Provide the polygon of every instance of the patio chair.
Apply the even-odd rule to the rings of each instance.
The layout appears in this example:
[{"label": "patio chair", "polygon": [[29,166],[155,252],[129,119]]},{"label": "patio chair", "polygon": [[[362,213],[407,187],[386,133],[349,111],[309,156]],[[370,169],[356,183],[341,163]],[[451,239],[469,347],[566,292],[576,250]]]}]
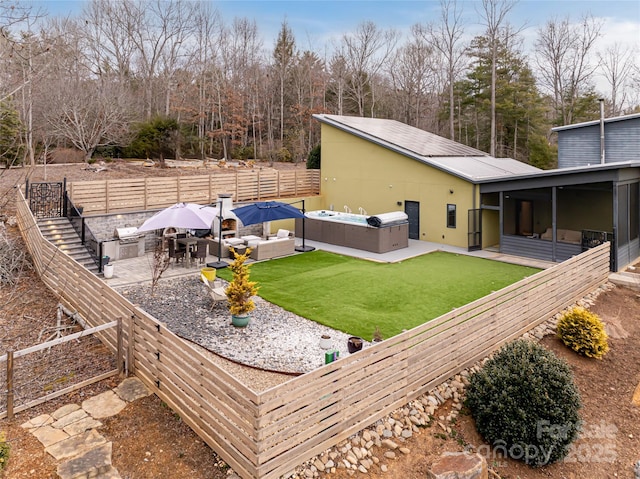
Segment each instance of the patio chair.
[{"label": "patio chair", "polygon": [[169,259],[174,258],[176,263],[181,262],[179,261],[184,261],[186,251],[181,249],[177,249],[175,240],[171,238],[168,239],[169,255]]},{"label": "patio chair", "polygon": [[220,282],[220,286],[216,286],[215,279],[213,284],[209,282],[205,276],[201,273],[200,277],[202,281],[207,288],[209,292],[210,296],[213,301],[214,306],[218,301],[227,300],[227,297],[225,292],[225,288],[221,285],[222,283]]},{"label": "patio chair", "polygon": [[203,264],[206,260],[208,244],[208,240],[204,239],[198,239],[195,250],[190,252],[191,260],[197,259],[200,264]]}]

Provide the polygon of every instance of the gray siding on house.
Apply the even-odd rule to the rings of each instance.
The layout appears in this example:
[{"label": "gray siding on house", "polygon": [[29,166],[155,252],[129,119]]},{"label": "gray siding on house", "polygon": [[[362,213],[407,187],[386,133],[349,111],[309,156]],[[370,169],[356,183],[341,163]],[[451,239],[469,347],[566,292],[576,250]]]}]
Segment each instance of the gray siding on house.
[{"label": "gray siding on house", "polygon": [[620,246],[620,244],[617,249],[616,265],[621,265],[625,266],[631,263],[637,259],[640,254],[640,242],[638,238],[635,238],[628,244]]},{"label": "gray siding on house", "polygon": [[555,260],[561,262],[559,261],[564,261],[582,252],[582,246],[574,244],[558,242],[556,244],[556,256]]},{"label": "gray siding on house", "polygon": [[605,158],[607,163],[614,162],[640,160],[640,118],[633,119],[612,123],[605,126]]},{"label": "gray siding on house", "polygon": [[586,127],[563,131],[558,131],[558,168],[567,168],[591,165],[600,163],[600,139],[599,126],[588,126]]},{"label": "gray siding on house", "polygon": [[500,241],[500,251],[501,253],[532,258],[541,260],[552,261],[552,242],[550,241],[538,239],[533,239],[522,236],[510,235],[502,235]]},{"label": "gray siding on house", "polygon": [[[502,235],[500,242],[500,251],[501,253],[549,261],[554,261],[553,254],[553,242],[546,240],[529,238],[515,235]],[[556,254],[555,261],[563,261],[581,253],[582,249],[581,245],[560,242],[556,242]]]},{"label": "gray siding on house", "polygon": [[[591,124],[580,127],[558,130],[558,168],[566,168],[600,164],[600,124]],[[640,159],[640,118],[631,118],[623,121],[605,122],[605,162],[609,163],[638,160]]]}]

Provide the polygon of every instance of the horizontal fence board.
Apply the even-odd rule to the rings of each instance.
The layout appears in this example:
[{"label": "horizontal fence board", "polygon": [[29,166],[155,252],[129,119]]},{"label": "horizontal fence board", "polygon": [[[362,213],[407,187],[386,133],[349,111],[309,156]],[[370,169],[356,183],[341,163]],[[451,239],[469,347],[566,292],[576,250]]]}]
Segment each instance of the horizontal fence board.
[{"label": "horizontal fence board", "polygon": [[236,202],[273,199],[295,196],[314,196],[320,194],[320,176],[318,170],[307,170],[283,171],[251,169],[232,172],[218,172],[205,175],[98,180],[71,182],[67,184],[67,191],[74,204],[82,206],[85,214],[112,213],[126,211],[164,208],[179,202],[188,202],[209,204],[215,202],[220,193],[229,193]]},{"label": "horizontal fence board", "polygon": [[205,442],[214,450],[219,453],[230,467],[243,478],[253,478],[258,477],[253,466],[247,463],[246,459],[242,457],[237,452],[231,452],[226,444],[219,444],[214,437],[210,436],[208,428],[203,428],[199,422],[181,406],[177,397],[169,391],[162,390],[158,388],[153,377],[147,370],[136,370],[136,376],[140,378],[151,391],[170,407],[172,411],[176,412],[187,425]]},{"label": "horizontal fence board", "polygon": [[[164,342],[162,352],[172,361],[180,366],[188,368],[190,374],[198,375],[202,380],[207,382],[209,387],[207,394],[209,399],[221,401],[227,400],[228,412],[237,423],[242,422],[253,430],[258,426],[255,417],[258,407],[251,401],[253,392],[212,362],[205,360],[194,350],[190,351],[177,347],[174,343]],[[223,379],[228,377],[232,379],[228,382]],[[215,371],[215,376],[210,373]]]},{"label": "horizontal fence board", "polygon": [[182,405],[192,411],[201,423],[201,427],[211,430],[210,435],[219,437],[217,443],[228,443],[238,450],[243,457],[254,457],[257,453],[257,448],[252,435],[240,426],[230,421],[215,408],[215,404],[207,404],[206,400],[198,391],[202,389],[179,368],[175,367],[172,363],[162,363],[161,367],[156,365],[159,372],[160,389],[168,388],[174,392],[174,396],[180,401]]}]

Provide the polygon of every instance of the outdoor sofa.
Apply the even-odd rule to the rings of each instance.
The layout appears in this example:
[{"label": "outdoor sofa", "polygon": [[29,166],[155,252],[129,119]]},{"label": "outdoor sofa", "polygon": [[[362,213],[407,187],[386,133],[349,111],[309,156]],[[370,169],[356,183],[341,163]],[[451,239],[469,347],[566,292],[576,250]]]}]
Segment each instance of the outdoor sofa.
[{"label": "outdoor sofa", "polygon": [[[246,246],[251,249],[250,258],[256,260],[264,260],[276,257],[291,255],[295,252],[295,238],[292,232],[283,229],[279,229],[276,235],[271,235],[266,239],[252,236],[244,237],[246,240],[234,238],[223,239],[221,251],[221,258],[226,258],[230,257],[229,247],[235,247]],[[218,238],[210,240],[209,249],[209,254],[213,256],[218,256]]]},{"label": "outdoor sofa", "polygon": [[[557,241],[568,243],[577,244],[581,244],[582,235],[581,231],[570,230],[566,229],[556,229],[556,235]],[[541,235],[541,239],[552,240],[552,229],[547,227],[547,230]]]}]

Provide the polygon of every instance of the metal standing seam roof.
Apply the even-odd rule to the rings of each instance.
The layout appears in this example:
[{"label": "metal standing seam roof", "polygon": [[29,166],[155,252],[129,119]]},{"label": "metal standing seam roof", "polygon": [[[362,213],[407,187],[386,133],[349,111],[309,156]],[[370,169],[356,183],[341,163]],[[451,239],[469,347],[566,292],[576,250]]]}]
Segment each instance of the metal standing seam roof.
[{"label": "metal standing seam roof", "polygon": [[542,170],[510,158],[494,158],[479,150],[394,120],[333,115],[313,115],[317,120],[427,164],[469,181],[473,182],[490,178],[501,178],[517,175],[536,173]]},{"label": "metal standing seam roof", "polygon": [[[555,132],[580,128],[599,125],[601,120],[594,120],[580,123],[572,124],[551,128],[551,132]],[[603,119],[605,124],[610,123],[640,118],[640,113],[635,113],[637,114],[632,114],[615,117],[607,118]]]}]

